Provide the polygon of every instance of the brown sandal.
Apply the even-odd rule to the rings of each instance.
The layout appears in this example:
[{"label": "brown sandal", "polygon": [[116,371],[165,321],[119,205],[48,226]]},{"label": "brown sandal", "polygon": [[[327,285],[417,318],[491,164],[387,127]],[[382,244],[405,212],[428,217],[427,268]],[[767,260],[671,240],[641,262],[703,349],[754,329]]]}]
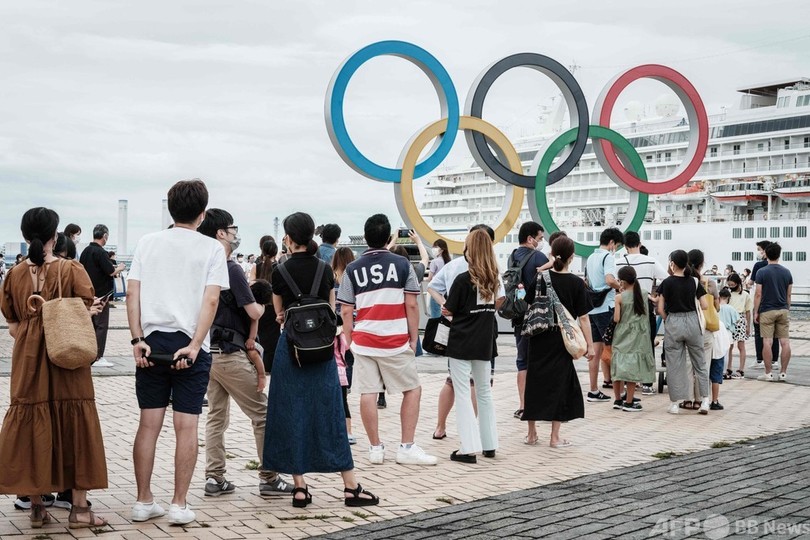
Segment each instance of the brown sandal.
[{"label": "brown sandal", "polygon": [[[96,516],[94,512],[90,510],[90,506],[81,507],[73,505],[70,512],[68,520],[70,529],[90,528],[103,527],[108,525],[108,522],[103,518]],[[89,521],[87,522],[78,521],[78,514],[89,514]],[[100,523],[96,522],[100,519]]]},{"label": "brown sandal", "polygon": [[45,524],[49,524],[52,520],[50,515],[45,509],[44,504],[32,504],[31,509],[30,520],[32,528],[41,528]]}]

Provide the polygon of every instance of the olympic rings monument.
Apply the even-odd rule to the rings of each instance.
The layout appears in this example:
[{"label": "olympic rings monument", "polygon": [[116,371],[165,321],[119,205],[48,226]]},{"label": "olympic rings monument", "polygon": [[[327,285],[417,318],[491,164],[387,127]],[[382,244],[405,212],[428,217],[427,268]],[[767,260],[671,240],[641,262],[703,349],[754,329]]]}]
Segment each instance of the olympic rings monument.
[{"label": "olympic rings monument", "polygon": [[[625,230],[639,231],[647,211],[649,195],[672,192],[686,184],[697,172],[705,155],[709,136],[708,121],[704,105],[696,89],[683,75],[666,66],[654,64],[641,65],[621,72],[608,82],[600,94],[589,121],[587,102],[578,82],[564,66],[552,58],[536,53],[521,53],[508,56],[493,63],[480,74],[470,88],[462,116],[457,94],[450,75],[438,60],[422,47],[404,41],[380,41],[366,46],[351,55],[339,66],[329,84],[325,101],[325,121],[331,141],[340,156],[352,169],[373,180],[392,183],[399,211],[405,223],[429,245],[443,237],[452,253],[461,254],[464,242],[442,236],[427,223],[419,211],[413,193],[413,181],[434,171],[449,153],[459,130],[464,131],[467,144],[477,164],[494,180],[506,186],[506,193],[495,231],[495,243],[500,242],[516,223],[522,207],[525,190],[529,191],[528,206],[533,219],[542,223],[548,234],[559,230],[550,212],[545,187],[560,181],[574,169],[585,150],[588,138],[594,140],[593,150],[599,163],[611,180],[631,193],[629,215],[633,216]],[[369,59],[387,55],[402,58],[414,64],[430,79],[439,97],[442,118],[415,134],[406,144],[395,169],[381,166],[366,158],[354,144],[346,128],[343,105],[348,84],[354,73]],[[686,157],[672,177],[662,182],[648,183],[644,163],[629,141],[610,127],[611,114],[620,93],[631,83],[642,78],[651,78],[668,86],[684,104],[690,128],[690,138]],[[515,67],[529,67],[549,77],[559,89],[566,102],[572,128],[547,143],[537,154],[530,168],[530,175],[525,175],[517,151],[504,134],[482,118],[484,100],[494,81],[505,72]],[[587,257],[596,247],[575,242],[576,255]],[[430,141],[435,139],[435,143],[423,161],[417,163],[419,156]],[[560,153],[561,158],[552,169],[553,162]],[[490,145],[497,149],[497,156],[492,153]]]}]

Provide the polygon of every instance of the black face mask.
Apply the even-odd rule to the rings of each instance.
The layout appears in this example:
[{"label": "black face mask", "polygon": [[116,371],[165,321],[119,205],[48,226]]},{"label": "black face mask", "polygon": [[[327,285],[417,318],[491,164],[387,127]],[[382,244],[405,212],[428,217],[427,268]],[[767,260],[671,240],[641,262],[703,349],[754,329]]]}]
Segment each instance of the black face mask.
[{"label": "black face mask", "polygon": [[467,257],[467,251],[466,247],[463,251],[463,256],[466,262],[469,263],[469,259]]}]

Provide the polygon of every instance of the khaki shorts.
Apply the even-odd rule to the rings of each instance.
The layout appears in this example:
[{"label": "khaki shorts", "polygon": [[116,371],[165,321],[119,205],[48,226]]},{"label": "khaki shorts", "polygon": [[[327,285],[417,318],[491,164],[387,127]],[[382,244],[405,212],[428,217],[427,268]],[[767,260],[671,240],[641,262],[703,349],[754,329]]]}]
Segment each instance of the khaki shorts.
[{"label": "khaki shorts", "polygon": [[392,393],[400,393],[420,387],[420,384],[414,352],[410,348],[405,351],[394,356],[382,357],[372,357],[354,353],[354,377],[353,384],[361,394],[379,393],[385,391]]},{"label": "khaki shorts", "polygon": [[782,310],[773,310],[760,313],[759,316],[760,336],[763,338],[775,338],[777,339],[789,337],[789,311],[784,309]]}]

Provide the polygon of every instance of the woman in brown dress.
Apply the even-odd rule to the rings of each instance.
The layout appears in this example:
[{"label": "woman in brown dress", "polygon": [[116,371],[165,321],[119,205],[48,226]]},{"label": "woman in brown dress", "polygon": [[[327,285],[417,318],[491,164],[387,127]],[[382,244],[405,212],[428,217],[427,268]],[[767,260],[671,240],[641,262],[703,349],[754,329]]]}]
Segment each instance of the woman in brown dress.
[{"label": "woman in brown dress", "polygon": [[96,409],[90,367],[68,370],[57,367],[47,357],[40,306],[35,313],[28,309],[27,300],[33,294],[40,294],[46,301],[59,296],[57,278],[61,264],[62,296],[81,297],[89,308],[94,302],[94,291],[87,273],[78,262],[58,259],[53,253],[59,217],[53,210],[40,207],[27,211],[22,218],[21,231],[29,246],[29,257],[10,270],[4,283],[1,308],[14,341],[11,369],[10,402],[0,433],[0,460],[5,470],[0,477],[0,493],[29,495],[31,500],[31,526],[37,528],[52,521],[51,516],[45,511],[40,494],[73,489],[73,505],[69,518],[70,528],[106,526],[106,521],[90,512],[86,498],[87,490],[107,488],[107,469],[101,429]]}]

